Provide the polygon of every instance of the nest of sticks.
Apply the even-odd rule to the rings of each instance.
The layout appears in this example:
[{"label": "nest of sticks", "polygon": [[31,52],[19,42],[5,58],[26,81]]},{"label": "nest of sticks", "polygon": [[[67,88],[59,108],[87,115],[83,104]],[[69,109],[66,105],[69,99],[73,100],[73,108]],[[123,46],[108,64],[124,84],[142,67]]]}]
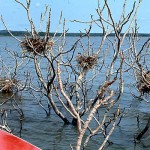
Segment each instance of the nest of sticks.
[{"label": "nest of sticks", "polygon": [[35,54],[40,54],[46,51],[47,50],[49,50],[53,45],[54,44],[53,41],[48,40],[47,42],[44,38],[37,37],[39,38],[36,38],[25,36],[24,40],[20,43],[21,46],[24,51],[31,52]]},{"label": "nest of sticks", "polygon": [[7,93],[12,93],[13,92],[15,88],[17,88],[16,84],[18,83],[16,79],[0,78],[0,92]]},{"label": "nest of sticks", "polygon": [[142,74],[144,75],[142,76],[138,74],[138,83],[137,87],[141,94],[142,95],[146,94],[150,94],[150,71],[146,71]]},{"label": "nest of sticks", "polygon": [[88,70],[93,68],[97,63],[97,55],[85,56],[87,55],[80,55],[78,56],[77,57],[77,62],[79,67],[85,70]]}]

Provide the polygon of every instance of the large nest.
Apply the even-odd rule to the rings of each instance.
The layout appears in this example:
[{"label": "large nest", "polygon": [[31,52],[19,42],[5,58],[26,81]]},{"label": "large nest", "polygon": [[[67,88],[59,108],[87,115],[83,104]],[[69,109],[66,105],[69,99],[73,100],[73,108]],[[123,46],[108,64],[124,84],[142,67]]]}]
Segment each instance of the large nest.
[{"label": "large nest", "polygon": [[16,79],[0,78],[0,91],[4,93],[8,93],[13,92],[16,87],[17,89],[17,86],[16,86],[18,82]]},{"label": "large nest", "polygon": [[87,70],[91,69],[96,65],[97,61],[97,55],[88,56],[84,55],[78,55],[77,58],[77,62],[79,67],[85,70]]},{"label": "large nest", "polygon": [[53,41],[47,41],[43,38],[37,37],[39,38],[34,38],[30,37],[30,38],[26,36],[22,42],[20,44],[24,51],[31,52],[33,52],[35,54],[41,53],[40,54],[47,50],[48,50],[52,47],[53,43]]},{"label": "large nest", "polygon": [[149,94],[150,92],[150,71],[145,71],[143,74],[143,76],[139,75],[138,76],[138,85],[137,86],[142,95],[146,94],[144,93]]}]

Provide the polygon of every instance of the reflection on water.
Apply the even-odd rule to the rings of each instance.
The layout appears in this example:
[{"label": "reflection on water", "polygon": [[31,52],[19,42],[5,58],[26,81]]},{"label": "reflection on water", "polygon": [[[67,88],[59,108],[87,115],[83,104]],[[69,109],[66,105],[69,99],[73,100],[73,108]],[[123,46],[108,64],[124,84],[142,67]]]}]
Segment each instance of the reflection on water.
[{"label": "reflection on water", "polygon": [[[5,108],[7,111],[7,117],[6,119],[10,127],[15,135],[20,136],[20,129],[22,124],[21,137],[26,140],[34,144],[44,150],[66,150],[70,149],[70,144],[75,147],[77,135],[77,130],[75,126],[69,125],[64,125],[62,121],[57,117],[55,113],[51,109],[51,115],[47,117],[44,111],[38,104],[36,100],[27,92],[23,92],[22,95],[18,94],[11,98],[10,99],[11,95],[5,94],[0,94],[0,101],[1,105],[5,100],[6,102],[0,108],[0,109]],[[150,115],[149,103],[144,102],[137,99],[133,99],[131,95],[129,94],[127,86],[125,84],[125,91],[119,102],[120,106],[122,110],[125,108],[124,114],[119,126],[116,127],[110,139],[114,143],[105,149],[112,150],[135,150],[150,150],[150,128],[147,132],[143,137],[140,143],[134,144],[134,136],[138,134],[145,126]],[[104,138],[98,135],[91,138],[93,139],[88,144],[87,150],[94,150],[99,148],[100,140]],[[6,38],[1,39],[1,43],[8,41],[12,48],[16,47],[17,45],[13,40],[8,37],[4,37]],[[20,123],[19,119],[20,115],[17,110],[14,110],[14,105],[19,111],[19,108],[23,110],[24,116],[24,120]],[[104,108],[99,110],[100,113],[104,111]],[[128,77],[125,77],[124,80],[129,80]],[[17,106],[13,100],[17,102],[18,106]],[[47,104],[43,104],[46,109]],[[96,36],[94,40],[98,40]],[[137,122],[137,118],[139,118],[139,122]],[[2,48],[4,45],[1,44]],[[14,47],[12,46],[14,43]]]}]

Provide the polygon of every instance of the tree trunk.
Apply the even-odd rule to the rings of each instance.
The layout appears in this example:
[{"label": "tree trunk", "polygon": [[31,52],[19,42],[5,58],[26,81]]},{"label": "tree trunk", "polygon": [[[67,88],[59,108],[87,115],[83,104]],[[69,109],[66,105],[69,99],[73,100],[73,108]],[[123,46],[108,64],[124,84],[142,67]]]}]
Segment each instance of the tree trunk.
[{"label": "tree trunk", "polygon": [[75,118],[72,119],[72,124],[73,126],[77,126],[77,119]]},{"label": "tree trunk", "polygon": [[56,114],[63,120],[65,124],[70,124],[69,120],[61,113],[55,104],[55,101],[54,103],[53,98],[52,100],[50,94],[48,94],[48,98],[51,105]]}]

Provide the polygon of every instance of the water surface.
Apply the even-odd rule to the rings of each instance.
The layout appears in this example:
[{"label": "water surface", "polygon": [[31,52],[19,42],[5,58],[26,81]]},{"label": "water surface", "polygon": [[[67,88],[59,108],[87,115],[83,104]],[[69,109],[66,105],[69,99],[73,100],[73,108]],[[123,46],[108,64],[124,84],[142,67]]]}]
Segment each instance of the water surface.
[{"label": "water surface", "polygon": [[[46,116],[44,110],[39,106],[37,101],[34,97],[30,95],[29,91],[18,93],[15,97],[15,99],[19,105],[19,106],[23,111],[25,118],[22,124],[22,129],[20,135],[20,129],[21,125],[18,118],[19,116],[17,112],[13,108],[11,101],[1,106],[0,105],[0,109],[5,108],[7,111],[7,120],[8,124],[13,131],[15,135],[19,136],[44,150],[59,150],[57,149],[63,150],[70,149],[70,145],[71,143],[74,147],[76,143],[77,133],[78,135],[76,127],[69,125],[64,125],[63,123],[56,115],[52,109],[50,116]],[[143,137],[140,143],[134,144],[134,136],[140,132],[145,126],[150,115],[150,105],[144,101],[140,101],[132,97],[129,91],[127,84],[130,84],[131,80],[130,81],[129,76],[125,76],[124,79],[126,82],[125,89],[124,93],[118,103],[123,110],[125,107],[125,112],[124,116],[121,121],[120,126],[116,126],[116,127],[110,139],[114,143],[106,148],[109,150],[133,150],[131,149],[140,150],[150,150],[150,145],[149,141],[150,139],[150,128],[147,132]],[[4,50],[7,46],[11,50],[20,51],[19,45],[17,41],[8,36],[2,37],[0,39],[0,58],[5,58],[7,66],[10,66],[10,71],[13,64],[11,60],[5,55]],[[101,136],[94,136],[87,146],[88,150],[94,149],[98,149],[100,145]],[[101,38],[97,36],[95,38],[94,35],[91,39],[91,44],[93,41],[93,51],[96,51],[99,45]],[[66,48],[70,48],[73,43],[77,37],[71,37],[66,37],[67,43]],[[33,69],[33,64],[25,66],[23,71],[31,70],[32,74],[35,73]],[[10,96],[5,94],[0,94],[0,103],[6,100]],[[146,37],[142,37],[139,43],[139,47],[141,47],[143,42],[148,38]],[[47,110],[47,100],[44,99],[43,104]],[[18,73],[18,78],[22,79],[23,72]],[[127,47],[127,43],[124,43],[123,47]],[[95,88],[99,86],[97,82],[95,84]],[[139,125],[137,120],[137,116],[139,116]],[[91,95],[95,92],[91,91]],[[83,43],[86,42],[83,38]],[[80,51],[80,46],[77,50]],[[63,109],[60,105],[60,109],[64,110]],[[115,110],[117,106],[113,108]],[[104,111],[102,109],[98,111]],[[36,78],[34,76],[34,81]],[[149,97],[146,98],[149,100]]]}]

